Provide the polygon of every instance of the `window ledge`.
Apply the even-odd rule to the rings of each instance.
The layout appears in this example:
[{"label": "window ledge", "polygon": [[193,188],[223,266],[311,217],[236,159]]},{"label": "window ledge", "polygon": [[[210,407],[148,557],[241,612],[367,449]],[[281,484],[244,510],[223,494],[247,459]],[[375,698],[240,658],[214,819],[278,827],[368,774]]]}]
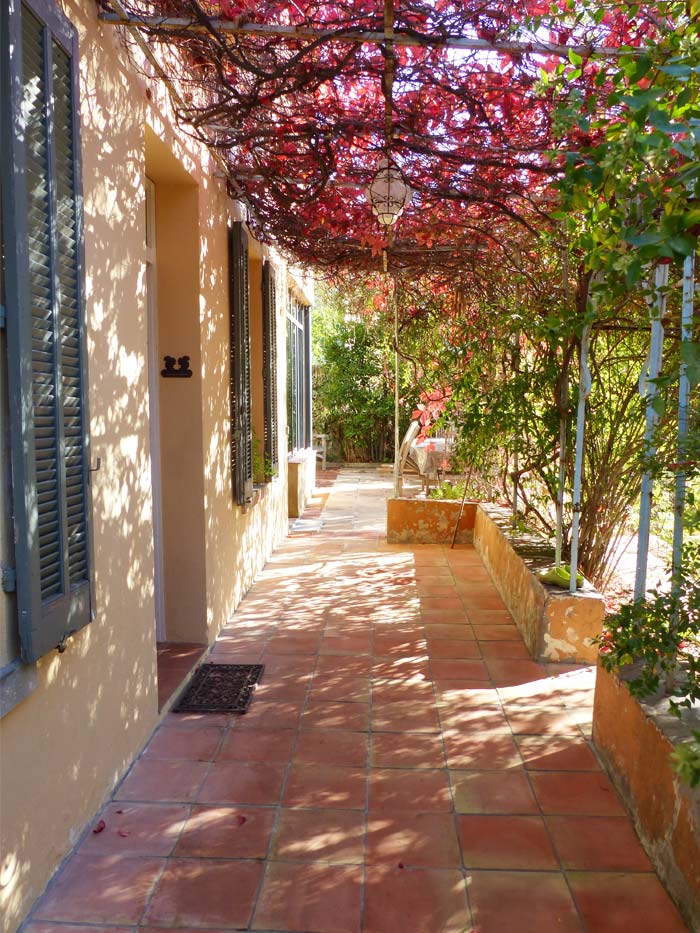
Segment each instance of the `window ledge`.
[{"label": "window ledge", "polygon": [[37,664],[25,664],[19,660],[17,660],[0,669],[0,719],[6,715],[33,692],[37,687]]}]

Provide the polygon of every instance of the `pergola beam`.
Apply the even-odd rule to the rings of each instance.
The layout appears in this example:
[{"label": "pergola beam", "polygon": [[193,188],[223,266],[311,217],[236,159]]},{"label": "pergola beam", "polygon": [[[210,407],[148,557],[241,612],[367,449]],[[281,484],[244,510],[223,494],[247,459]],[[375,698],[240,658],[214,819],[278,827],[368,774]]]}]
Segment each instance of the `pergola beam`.
[{"label": "pergola beam", "polygon": [[[328,30],[272,24],[242,23],[224,19],[211,19],[207,24],[185,17],[136,16],[124,13],[99,12],[98,17],[103,23],[137,30],[143,28],[177,32],[217,33],[243,37],[274,38],[291,41],[332,42],[384,45],[388,39],[384,32],[345,30]],[[538,41],[510,40],[491,40],[465,36],[416,35],[393,31],[391,41],[397,45],[415,48],[439,48],[524,55],[552,55],[567,59],[571,53],[584,57],[616,59],[629,54],[641,54],[641,50],[620,47],[616,48],[592,44],[579,44],[571,45]]]}]

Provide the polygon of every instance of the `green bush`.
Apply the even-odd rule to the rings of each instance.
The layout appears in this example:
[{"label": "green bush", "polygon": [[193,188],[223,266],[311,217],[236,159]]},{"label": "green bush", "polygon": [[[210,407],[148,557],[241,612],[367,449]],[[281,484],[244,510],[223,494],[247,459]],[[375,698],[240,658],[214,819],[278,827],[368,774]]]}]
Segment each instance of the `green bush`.
[{"label": "green bush", "polygon": [[[682,570],[669,591],[653,591],[648,600],[623,605],[608,621],[606,629],[597,641],[603,667],[611,672],[627,669],[633,675],[624,679],[632,695],[643,701],[663,690],[669,700],[670,712],[680,718],[683,710],[690,708],[700,699],[700,545],[692,541],[686,545]],[[700,747],[697,733],[694,740],[680,746],[672,756],[672,764],[682,779],[695,786],[700,782]]]}]

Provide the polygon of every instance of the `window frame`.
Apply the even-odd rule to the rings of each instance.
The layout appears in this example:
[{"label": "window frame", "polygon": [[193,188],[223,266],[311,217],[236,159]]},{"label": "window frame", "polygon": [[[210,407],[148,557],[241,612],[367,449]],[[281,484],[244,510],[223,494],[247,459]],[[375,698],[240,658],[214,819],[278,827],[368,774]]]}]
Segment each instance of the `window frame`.
[{"label": "window frame", "polygon": [[[4,276],[7,318],[8,376],[10,387],[10,440],[15,548],[17,617],[22,661],[31,663],[54,648],[62,650],[66,639],[91,621],[94,616],[94,573],[90,476],[90,451],[85,290],[84,232],[80,127],[79,51],[76,28],[52,0],[6,0],[1,10],[3,43],[0,49],[0,137],[5,156],[0,167],[3,242],[12,246],[4,250]],[[51,316],[54,332],[54,376],[57,388],[55,404],[57,456],[56,498],[60,528],[61,593],[41,599],[37,528],[38,506],[33,405],[26,403],[33,372],[31,356],[32,326],[26,148],[22,110],[25,84],[23,66],[23,7],[41,23],[44,56],[42,81],[45,92],[46,173],[50,255],[48,260],[52,285]],[[85,578],[72,585],[68,564],[67,511],[64,434],[63,387],[61,380],[61,350],[56,257],[58,253],[56,149],[57,136],[54,107],[53,42],[59,46],[69,59],[69,92],[71,96],[71,137],[76,307],[79,361],[81,461],[86,570]]]},{"label": "window frame", "polygon": [[230,367],[229,374],[231,478],[233,499],[239,506],[248,506],[254,499],[252,456],[253,452],[250,311],[250,281],[248,235],[243,222],[237,221],[231,225],[228,232],[229,246],[229,347]]},{"label": "window frame", "polygon": [[263,343],[264,435],[264,451],[275,476],[279,471],[279,451],[278,368],[277,313],[277,293],[276,270],[270,260],[265,260],[262,269]]}]

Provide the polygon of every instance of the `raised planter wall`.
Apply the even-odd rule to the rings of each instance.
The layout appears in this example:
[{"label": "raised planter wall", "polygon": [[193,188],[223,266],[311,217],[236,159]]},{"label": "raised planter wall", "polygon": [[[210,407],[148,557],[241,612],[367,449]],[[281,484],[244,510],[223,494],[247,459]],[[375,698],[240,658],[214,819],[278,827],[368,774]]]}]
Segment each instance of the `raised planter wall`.
[{"label": "raised planter wall", "polygon": [[691,930],[700,930],[700,791],[690,789],[681,784],[671,769],[669,756],[677,743],[691,737],[691,729],[700,729],[700,717],[696,711],[688,711],[689,722],[681,722],[669,714],[666,699],[643,703],[633,698],[623,680],[599,668],[597,674],[593,721],[593,739],[603,763],[632,814],[639,835],[656,869],[681,911]]},{"label": "raised planter wall", "polygon": [[[399,498],[392,498],[387,501],[387,542],[392,543],[410,543],[450,545],[460,513],[461,502],[454,500],[442,500]],[[468,543],[472,541],[477,506],[475,502],[465,502],[457,536],[457,543]]]},{"label": "raised planter wall", "polygon": [[293,457],[288,459],[288,517],[295,518],[300,516],[312,494],[315,485],[316,469],[316,458],[314,449],[307,449],[300,452]]},{"label": "raised planter wall", "polygon": [[[466,502],[456,540],[461,544],[473,542],[522,635],[532,656],[543,661],[593,663],[597,660],[597,650],[590,640],[601,633],[604,616],[604,602],[602,597],[588,582],[573,595],[559,588],[543,584],[537,579],[536,572],[554,562],[553,550],[541,537],[531,534],[518,534],[512,530],[510,511],[487,503]],[[390,498],[387,503],[387,539],[389,543],[450,545],[460,510],[460,501],[401,498]]]},{"label": "raised planter wall", "polygon": [[553,549],[539,535],[514,533],[509,511],[498,506],[482,503],[476,509],[473,542],[521,633],[532,656],[543,661],[596,663],[597,650],[590,640],[601,633],[605,610],[603,597],[587,582],[573,595],[562,589],[541,583],[536,576],[536,572],[554,563]]}]

